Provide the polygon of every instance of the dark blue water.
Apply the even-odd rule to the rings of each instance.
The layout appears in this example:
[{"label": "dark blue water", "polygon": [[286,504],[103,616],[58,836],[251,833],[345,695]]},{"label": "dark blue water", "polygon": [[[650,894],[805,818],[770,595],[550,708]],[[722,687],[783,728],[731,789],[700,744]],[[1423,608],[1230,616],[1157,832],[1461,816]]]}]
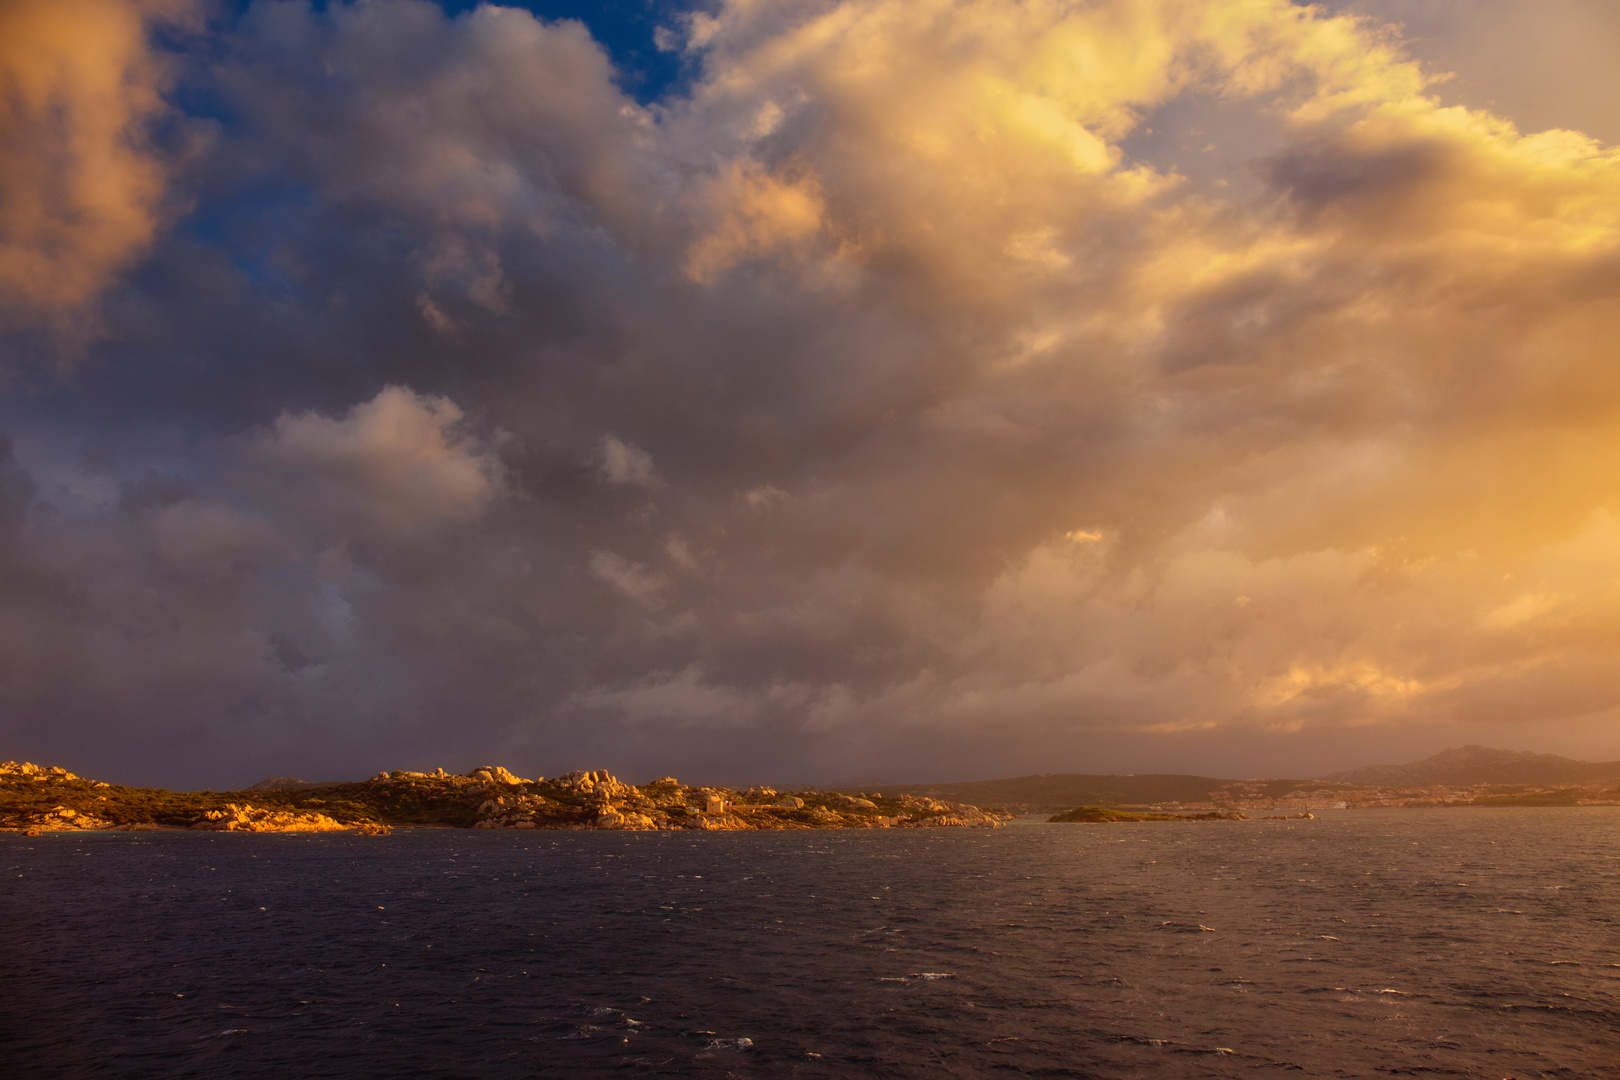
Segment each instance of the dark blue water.
[{"label": "dark blue water", "polygon": [[1345,812],[1315,821],[1010,826],[1006,829],[685,834],[411,831],[384,837],[140,833],[1,837],[0,1073],[9,1077],[523,1077],[649,1075],[765,1077],[1252,1077],[1294,1072],[1310,1077],[1620,1078],[1620,808]]}]

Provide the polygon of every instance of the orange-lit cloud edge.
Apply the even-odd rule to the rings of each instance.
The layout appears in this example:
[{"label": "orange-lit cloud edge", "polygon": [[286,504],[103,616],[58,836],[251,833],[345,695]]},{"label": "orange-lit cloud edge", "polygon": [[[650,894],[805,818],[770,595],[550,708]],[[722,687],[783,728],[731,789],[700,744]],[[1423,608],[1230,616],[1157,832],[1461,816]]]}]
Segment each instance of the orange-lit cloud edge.
[{"label": "orange-lit cloud edge", "polygon": [[[706,474],[683,456],[679,418],[636,431],[632,412],[581,433],[580,457],[603,490],[624,495],[624,534],[596,534],[573,556],[574,604],[618,612],[613,673],[544,691],[490,738],[515,754],[542,754],[557,722],[599,725],[620,741],[703,740],[780,727],[858,759],[922,740],[969,746],[1113,737],[1311,739],[1433,731],[1435,739],[1561,725],[1562,747],[1611,747],[1620,700],[1620,152],[1574,131],[1523,132],[1491,113],[1454,106],[1390,30],[1276,0],[728,2],[674,26],[665,41],[701,67],[689,94],[644,107],[625,97],[584,28],[491,6],[454,21],[393,0],[317,14],[290,4],[262,17],[372,88],[319,172],[329,199],[413,221],[414,311],[449,351],[524,302],[503,236],[552,237],[582,221],[697,317],[650,334],[676,351],[717,347],[704,314],[771,295],[846,329],[850,363],[828,361],[815,405],[837,418],[839,450],[782,459]],[[27,167],[6,171],[0,290],[19,314],[85,310],[161,235],[173,166],[140,135],[162,106],[166,61],[146,44],[149,23],[181,11],[115,0],[8,6],[6,149]],[[346,550],[490,522],[529,496],[499,458],[509,432],[467,425],[471,402],[393,384],[342,413],[290,412],[234,441],[238,498],[175,502],[117,543],[181,565],[269,550],[339,590],[355,583]],[[1263,148],[1222,183],[1133,149],[1177,108],[1201,99],[1264,130]],[[727,666],[727,641],[813,642],[839,659],[810,669]],[[263,130],[299,139],[298,105],[274,98],[266,71],[244,66],[237,85],[261,99]],[[401,25],[441,52],[428,77],[391,79],[386,51]],[[98,542],[51,555],[70,577],[105,555]],[[253,670],[252,643],[225,666]]]}]

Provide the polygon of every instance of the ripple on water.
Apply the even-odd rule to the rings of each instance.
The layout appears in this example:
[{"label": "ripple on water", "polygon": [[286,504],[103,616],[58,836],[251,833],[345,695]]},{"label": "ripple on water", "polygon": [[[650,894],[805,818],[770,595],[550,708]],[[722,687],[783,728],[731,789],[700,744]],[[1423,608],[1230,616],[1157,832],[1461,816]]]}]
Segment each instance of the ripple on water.
[{"label": "ripple on water", "polygon": [[1281,831],[1239,822],[958,831],[785,834],[470,834],[427,830],[370,838],[125,834],[0,838],[13,883],[3,900],[9,947],[0,964],[0,1035],[12,1077],[596,1077],[612,1072],[723,1077],[974,1077],[995,1074],[1112,1078],[1247,1077],[1285,1070],[1316,1076],[1618,1077],[1612,1031],[1620,1010],[1619,812],[1606,807],[1339,813]]}]

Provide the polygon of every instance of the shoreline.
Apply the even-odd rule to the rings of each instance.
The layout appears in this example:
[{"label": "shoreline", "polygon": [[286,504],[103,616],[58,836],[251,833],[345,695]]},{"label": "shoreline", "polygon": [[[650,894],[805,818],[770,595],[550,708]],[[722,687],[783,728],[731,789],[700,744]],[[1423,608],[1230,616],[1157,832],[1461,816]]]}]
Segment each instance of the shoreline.
[{"label": "shoreline", "polygon": [[923,796],[805,790],[782,792],[761,785],[744,789],[686,785],[672,777],[660,777],[637,787],[602,771],[577,771],[553,778],[524,779],[499,766],[484,766],[466,773],[392,771],[361,782],[312,785],[286,779],[239,792],[186,792],[120,787],[82,778],[60,768],[9,762],[0,764],[0,830],[20,833],[174,831],[382,834],[397,828],[452,828],[525,830],[730,831],[865,828],[999,827],[1012,814]]}]

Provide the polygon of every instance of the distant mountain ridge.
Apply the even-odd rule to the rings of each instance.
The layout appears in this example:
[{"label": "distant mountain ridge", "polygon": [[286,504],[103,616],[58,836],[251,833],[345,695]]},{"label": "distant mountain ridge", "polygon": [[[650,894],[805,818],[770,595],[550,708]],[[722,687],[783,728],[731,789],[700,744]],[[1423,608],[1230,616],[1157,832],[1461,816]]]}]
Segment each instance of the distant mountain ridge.
[{"label": "distant mountain ridge", "polygon": [[251,791],[274,791],[291,790],[337,786],[345,781],[313,782],[285,776],[274,776],[261,781],[242,790]]},{"label": "distant mountain ridge", "polygon": [[1620,761],[1589,763],[1556,755],[1497,749],[1474,745],[1446,749],[1420,761],[1397,765],[1374,765],[1325,775],[1322,780],[1333,782],[1401,786],[1503,784],[1539,784],[1546,785],[1620,782]]},{"label": "distant mountain ridge", "polygon": [[[1042,774],[1003,779],[903,785],[865,784],[888,793],[922,796],[1006,808],[1017,813],[1048,813],[1081,805],[1138,806],[1216,802],[1250,806],[1252,800],[1350,796],[1356,786],[1395,789],[1440,786],[1467,788],[1483,785],[1561,786],[1588,784],[1620,785],[1620,761],[1589,763],[1554,755],[1470,745],[1445,750],[1420,761],[1405,764],[1366,766],[1313,779],[1227,779],[1181,774]],[[1397,805],[1389,802],[1364,802],[1360,805]]]},{"label": "distant mountain ridge", "polygon": [[[934,784],[881,785],[882,792],[953,800],[980,799],[977,805],[1005,807],[1019,813],[1049,813],[1082,805],[1143,805],[1207,801],[1211,793],[1238,782],[1194,775],[1169,774],[1100,775],[1096,774],[1040,774],[1014,778]],[[1282,794],[1299,786],[1313,786],[1315,781],[1253,781],[1250,786],[1279,788],[1272,794]]]}]

